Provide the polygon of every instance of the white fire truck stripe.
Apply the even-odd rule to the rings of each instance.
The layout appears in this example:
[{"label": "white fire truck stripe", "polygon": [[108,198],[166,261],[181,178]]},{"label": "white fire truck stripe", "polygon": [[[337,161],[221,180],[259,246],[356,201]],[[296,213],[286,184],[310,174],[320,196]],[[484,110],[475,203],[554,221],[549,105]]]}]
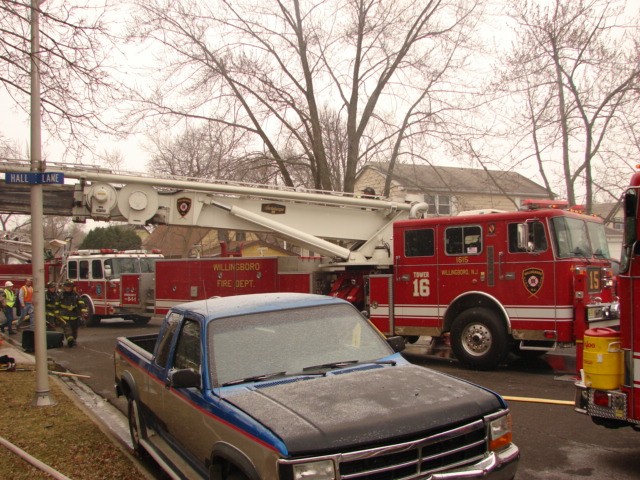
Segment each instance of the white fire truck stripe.
[{"label": "white fire truck stripe", "polygon": [[[544,321],[554,320],[560,322],[573,322],[573,311],[572,307],[558,307],[560,308],[535,306],[536,307],[512,306],[505,306],[506,310],[511,320]],[[420,306],[416,305],[408,305],[396,304],[396,318],[402,318],[406,317],[415,318],[433,318],[446,311],[447,305],[424,305]]]}]

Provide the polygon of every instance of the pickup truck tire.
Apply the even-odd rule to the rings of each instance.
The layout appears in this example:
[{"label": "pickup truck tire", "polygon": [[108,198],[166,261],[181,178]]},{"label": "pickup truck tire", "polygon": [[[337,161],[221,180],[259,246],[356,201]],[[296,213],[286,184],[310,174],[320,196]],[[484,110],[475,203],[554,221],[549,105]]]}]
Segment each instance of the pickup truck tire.
[{"label": "pickup truck tire", "polygon": [[226,476],[226,480],[250,480],[245,475],[237,471],[235,471]]},{"label": "pickup truck tire", "polygon": [[145,428],[139,410],[137,401],[130,396],[128,399],[128,406],[127,410],[130,435],[133,447],[134,454],[140,458],[144,457],[148,454],[141,444],[140,441],[145,432]]},{"label": "pickup truck tire", "polygon": [[489,370],[495,368],[505,357],[509,350],[509,341],[507,331],[496,313],[486,308],[478,307],[463,311],[452,324],[450,337],[452,350],[458,360],[464,365],[471,368],[482,370]]}]

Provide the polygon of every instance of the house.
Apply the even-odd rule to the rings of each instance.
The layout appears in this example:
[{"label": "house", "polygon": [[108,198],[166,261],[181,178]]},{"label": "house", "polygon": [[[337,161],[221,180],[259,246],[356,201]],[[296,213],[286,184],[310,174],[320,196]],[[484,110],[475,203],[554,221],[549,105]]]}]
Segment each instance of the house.
[{"label": "house", "polygon": [[[517,209],[525,199],[549,199],[549,191],[521,174],[511,171],[501,171],[455,167],[445,167],[429,165],[396,164],[393,170],[389,197],[393,200],[406,202],[423,201],[429,205],[428,215],[455,215],[462,211],[486,209],[509,210]],[[365,165],[356,178],[355,188],[356,192],[361,192],[367,187],[372,187],[378,193],[383,191],[389,165],[388,163],[370,163]]]},{"label": "house", "polygon": [[259,235],[251,233],[222,231],[210,228],[189,226],[190,227],[158,225],[145,241],[142,246],[146,249],[157,249],[161,250],[165,258],[192,258],[234,255],[246,257],[260,257],[290,255],[294,255],[298,252],[284,248],[283,244],[270,235]]}]

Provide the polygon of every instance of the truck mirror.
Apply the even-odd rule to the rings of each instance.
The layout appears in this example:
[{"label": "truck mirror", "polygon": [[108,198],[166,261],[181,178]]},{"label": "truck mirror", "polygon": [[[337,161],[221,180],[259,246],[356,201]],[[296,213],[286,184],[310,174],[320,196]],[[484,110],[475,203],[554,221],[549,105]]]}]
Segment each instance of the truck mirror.
[{"label": "truck mirror", "polygon": [[104,268],[105,273],[105,277],[106,279],[110,279],[112,275],[112,270],[110,265],[105,265]]},{"label": "truck mirror", "polygon": [[405,338],[401,336],[393,336],[387,338],[387,343],[391,346],[394,351],[394,352],[398,353],[404,350],[406,346]]},{"label": "truck mirror", "polygon": [[201,388],[201,377],[200,373],[192,369],[177,369],[179,370],[174,370],[169,373],[169,386],[176,388]]}]

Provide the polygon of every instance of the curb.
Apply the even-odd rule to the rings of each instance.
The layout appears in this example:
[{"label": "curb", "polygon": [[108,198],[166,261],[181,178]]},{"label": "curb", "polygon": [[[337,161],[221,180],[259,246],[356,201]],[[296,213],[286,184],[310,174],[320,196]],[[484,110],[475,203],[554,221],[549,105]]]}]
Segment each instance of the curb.
[{"label": "curb", "polygon": [[[105,399],[96,394],[90,388],[75,377],[61,377],[49,374],[49,378],[60,386],[65,395],[94,422],[115,447],[119,449],[129,457],[143,479],[151,480],[155,478],[133,454],[130,439],[128,422],[122,413]],[[15,358],[16,364],[22,365],[35,366],[35,357],[23,350],[20,342],[14,337],[10,337],[6,334],[0,334],[0,355],[7,355]]]}]

